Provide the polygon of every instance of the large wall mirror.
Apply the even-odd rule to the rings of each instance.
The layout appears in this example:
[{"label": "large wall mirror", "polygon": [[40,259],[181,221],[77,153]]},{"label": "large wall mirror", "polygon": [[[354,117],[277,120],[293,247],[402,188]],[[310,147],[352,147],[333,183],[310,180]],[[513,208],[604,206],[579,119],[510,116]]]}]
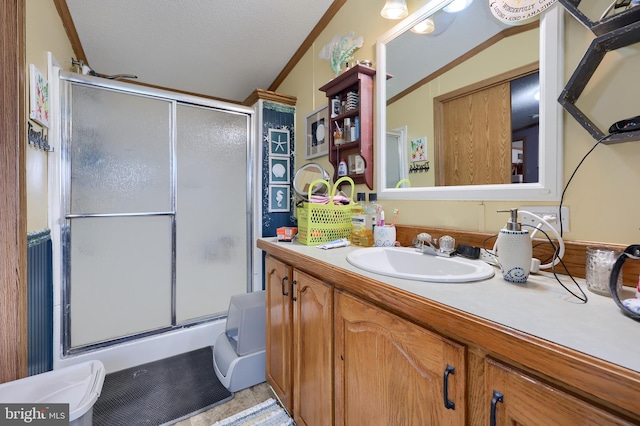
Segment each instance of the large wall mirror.
[{"label": "large wall mirror", "polygon": [[[561,195],[562,167],[562,108],[557,100],[563,86],[563,8],[556,4],[539,15],[539,19],[517,26],[506,26],[493,16],[486,1],[476,0],[466,9],[455,14],[442,11],[452,0],[431,0],[377,40],[377,75],[388,75],[388,79],[376,78],[377,145],[376,150],[379,198],[430,200],[509,200],[558,201]],[[474,103],[485,105],[484,117],[476,118],[468,139],[473,140],[475,134],[482,132],[484,140],[476,137],[474,154],[468,146],[455,148],[465,160],[476,156],[480,171],[503,176],[502,183],[455,183],[446,172],[458,161],[442,161],[444,149],[456,143],[451,136],[444,133],[441,103],[466,91],[479,94]],[[516,96],[515,87],[535,87],[536,111],[532,112],[527,108],[525,114],[538,122],[526,126],[526,136],[505,132],[504,116],[497,114],[486,100],[488,95],[477,91],[506,82],[506,89],[515,91],[494,104],[510,109],[505,113],[515,122],[520,110]],[[429,34],[417,34],[411,30],[427,18],[432,20],[436,30]],[[503,163],[497,164],[483,153],[502,149]],[[518,161],[524,158],[534,172],[526,175]],[[401,128],[404,138],[388,137]],[[394,141],[401,141],[408,146],[387,146]],[[394,185],[395,180],[405,179],[401,185]],[[517,178],[512,179],[515,161]],[[458,119],[470,121],[468,116]],[[404,171],[396,177],[397,170]]]}]

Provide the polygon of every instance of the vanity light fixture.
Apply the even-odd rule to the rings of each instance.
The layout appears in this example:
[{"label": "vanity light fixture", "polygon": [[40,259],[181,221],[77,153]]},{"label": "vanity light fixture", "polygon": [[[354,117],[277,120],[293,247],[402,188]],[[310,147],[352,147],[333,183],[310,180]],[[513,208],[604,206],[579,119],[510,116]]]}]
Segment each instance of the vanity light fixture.
[{"label": "vanity light fixture", "polygon": [[418,34],[428,34],[432,33],[435,29],[435,24],[432,18],[427,18],[417,24],[413,27],[411,28],[411,32]]},{"label": "vanity light fixture", "polygon": [[443,11],[450,13],[454,13],[459,12],[465,9],[471,4],[473,0],[454,0],[442,9],[445,10]]},{"label": "vanity light fixture", "polygon": [[387,0],[381,12],[381,16],[387,19],[395,20],[399,19],[404,18],[408,15],[408,9],[405,0]]}]

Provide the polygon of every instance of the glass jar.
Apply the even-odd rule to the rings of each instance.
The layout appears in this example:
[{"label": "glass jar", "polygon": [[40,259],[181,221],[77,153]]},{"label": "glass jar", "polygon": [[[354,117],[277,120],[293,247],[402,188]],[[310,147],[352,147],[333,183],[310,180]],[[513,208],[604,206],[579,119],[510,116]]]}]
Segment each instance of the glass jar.
[{"label": "glass jar", "polygon": [[[609,284],[612,268],[621,253],[620,251],[603,247],[587,247],[586,256],[586,283],[588,290],[594,293],[607,296],[611,296]],[[618,293],[622,288],[622,274],[618,276],[617,289]]]}]

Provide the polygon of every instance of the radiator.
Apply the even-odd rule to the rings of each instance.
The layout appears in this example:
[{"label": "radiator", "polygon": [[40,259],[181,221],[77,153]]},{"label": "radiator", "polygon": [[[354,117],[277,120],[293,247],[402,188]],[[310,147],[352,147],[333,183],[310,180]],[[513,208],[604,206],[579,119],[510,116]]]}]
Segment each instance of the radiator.
[{"label": "radiator", "polygon": [[29,376],[53,370],[53,290],[52,267],[52,243],[49,230],[28,234],[27,267],[28,303],[28,372]]}]

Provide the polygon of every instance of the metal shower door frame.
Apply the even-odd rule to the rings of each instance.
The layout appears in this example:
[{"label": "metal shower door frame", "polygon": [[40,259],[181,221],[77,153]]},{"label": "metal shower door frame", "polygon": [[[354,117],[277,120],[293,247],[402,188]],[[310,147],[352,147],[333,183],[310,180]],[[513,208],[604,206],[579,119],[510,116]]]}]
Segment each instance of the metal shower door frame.
[{"label": "metal shower door frame", "polygon": [[[227,314],[202,317],[177,323],[176,302],[176,207],[177,165],[176,148],[177,132],[176,119],[178,105],[202,107],[223,112],[247,116],[247,138],[246,159],[248,173],[246,191],[247,212],[246,217],[247,252],[246,292],[252,291],[253,285],[254,250],[252,246],[256,230],[255,226],[256,208],[253,195],[255,190],[257,171],[257,145],[255,141],[255,111],[251,108],[219,101],[134,84],[67,72],[60,72],[61,123],[60,176],[60,185],[57,189],[61,200],[59,213],[53,212],[53,223],[58,223],[60,227],[60,245],[62,264],[60,270],[61,295],[60,348],[62,357],[84,353],[88,351],[107,347],[117,343],[123,343],[158,334],[219,319]],[[171,216],[171,238],[172,254],[171,277],[171,325],[77,347],[71,347],[70,262],[70,224],[72,219],[95,217],[134,217]],[[70,190],[71,186],[69,142],[71,137],[72,122],[70,109],[71,95],[70,91],[73,85],[80,85],[132,95],[152,98],[167,101],[171,103],[170,144],[170,211],[103,214],[70,214]]]}]

